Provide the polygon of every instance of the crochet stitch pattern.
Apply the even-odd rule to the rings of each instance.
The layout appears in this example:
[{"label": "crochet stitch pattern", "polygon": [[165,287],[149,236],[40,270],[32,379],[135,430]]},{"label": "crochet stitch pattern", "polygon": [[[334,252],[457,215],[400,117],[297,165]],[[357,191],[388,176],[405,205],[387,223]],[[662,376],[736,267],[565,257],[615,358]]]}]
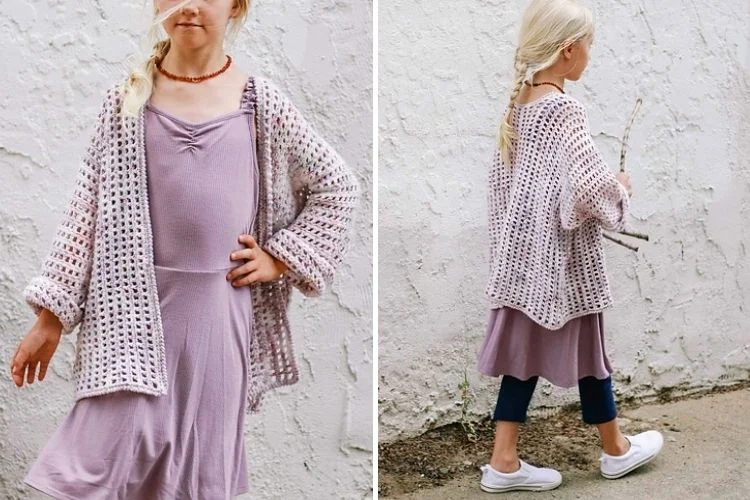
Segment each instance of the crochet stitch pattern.
[{"label": "crochet stitch pattern", "polygon": [[572,318],[602,311],[612,305],[602,240],[602,228],[613,231],[624,230],[629,209],[629,200],[626,190],[607,167],[592,138],[585,106],[569,95],[551,92],[530,103],[515,105],[512,120],[517,137],[511,156],[511,165],[505,165],[498,147],[490,169],[488,200],[490,258],[490,274],[485,292],[493,308],[507,306],[521,311],[546,329],[557,330]]},{"label": "crochet stitch pattern", "polygon": [[[74,367],[75,399],[126,390],[155,395],[166,394],[167,382],[163,332],[155,276],[147,184],[143,107],[136,118],[122,119],[122,83],[107,89],[89,145],[78,172],[75,187],[39,275],[32,278],[23,293],[26,302],[38,316],[44,307],[60,318],[65,335],[79,326]],[[271,389],[296,383],[299,378],[287,313],[293,286],[307,296],[319,296],[328,287],[349,246],[353,216],[360,197],[359,183],[337,152],[315,132],[291,101],[269,80],[250,76],[242,96],[242,105],[255,107],[260,190],[255,239],[261,247],[287,264],[289,269],[280,280],[250,285],[254,315],[254,329],[249,349],[248,412],[259,412],[263,394]]]}]

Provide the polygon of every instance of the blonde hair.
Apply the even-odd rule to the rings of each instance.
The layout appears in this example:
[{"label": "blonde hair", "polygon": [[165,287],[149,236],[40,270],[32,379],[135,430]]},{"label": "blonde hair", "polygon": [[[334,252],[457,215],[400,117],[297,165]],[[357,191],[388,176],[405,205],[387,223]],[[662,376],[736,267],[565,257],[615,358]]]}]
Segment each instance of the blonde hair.
[{"label": "blonde hair", "polygon": [[513,110],[521,89],[527,78],[533,79],[534,74],[550,67],[556,62],[561,52],[570,45],[594,34],[593,16],[590,10],[581,6],[573,0],[533,0],[523,15],[518,46],[516,51],[514,64],[515,74],[508,109],[504,119],[500,126],[498,143],[505,163],[510,164],[510,155],[514,147],[516,135],[512,125]]},{"label": "blonde hair", "polygon": [[[151,53],[147,58],[133,65],[130,75],[121,88],[123,97],[123,121],[128,117],[135,117],[141,108],[148,100],[153,90],[154,77],[157,63],[164,59],[171,46],[171,38],[161,39],[160,32],[161,23],[190,2],[192,0],[183,0],[173,7],[160,14],[154,1],[154,17],[147,35],[147,46],[151,48]],[[239,9],[239,14],[230,20],[227,38],[232,44],[235,40],[245,21],[250,7],[250,0],[235,0],[235,4]]]}]

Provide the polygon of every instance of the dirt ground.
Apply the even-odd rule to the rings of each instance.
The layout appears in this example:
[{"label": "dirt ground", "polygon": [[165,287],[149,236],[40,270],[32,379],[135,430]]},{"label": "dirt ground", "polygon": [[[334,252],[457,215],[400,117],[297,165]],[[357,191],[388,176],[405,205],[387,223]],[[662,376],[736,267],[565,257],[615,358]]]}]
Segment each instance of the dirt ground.
[{"label": "dirt ground", "polygon": [[[379,497],[395,497],[442,486],[463,476],[478,476],[478,468],[489,461],[494,437],[494,425],[487,419],[476,426],[478,439],[473,443],[459,424],[452,424],[431,430],[417,437],[389,443],[379,445]],[[553,417],[541,418],[530,417],[525,425],[521,426],[519,448],[522,452],[522,458],[528,462],[557,468],[564,475],[568,473],[579,473],[596,469],[600,451],[598,433],[594,427],[585,425],[581,419],[578,404],[564,408]],[[621,427],[626,434],[655,429],[662,431],[669,441],[681,432],[680,427],[665,413],[658,418],[641,419],[632,415],[631,411],[639,407],[639,403],[631,401],[618,401]],[[656,404],[662,404],[688,399],[697,399],[711,395],[731,392],[750,387],[750,382],[726,387],[716,388],[687,396],[672,397],[668,391],[661,394]]]}]

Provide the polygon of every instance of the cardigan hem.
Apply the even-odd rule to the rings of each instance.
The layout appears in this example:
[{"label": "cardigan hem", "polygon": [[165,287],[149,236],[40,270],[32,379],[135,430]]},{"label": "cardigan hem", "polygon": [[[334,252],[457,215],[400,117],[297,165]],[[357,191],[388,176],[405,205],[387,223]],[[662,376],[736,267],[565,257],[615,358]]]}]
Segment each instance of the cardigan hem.
[{"label": "cardigan hem", "polygon": [[[161,312],[161,302],[158,291],[154,258],[154,247],[152,223],[150,213],[149,190],[145,188],[141,200],[142,212],[148,216],[143,217],[144,245],[148,253],[148,261],[146,277],[149,292],[148,297],[150,308],[154,313],[152,331],[155,338],[157,353],[157,361],[159,368],[159,379],[157,383],[165,393],[168,386],[168,379],[166,357],[166,349]],[[138,115],[137,128],[137,136],[138,146],[145,156],[145,142],[146,144],[144,111],[142,107]],[[137,165],[142,179],[148,179],[147,167],[144,160]]]},{"label": "cardigan hem", "polygon": [[154,388],[143,385],[130,383],[126,384],[120,384],[112,386],[101,387],[96,389],[82,390],[77,390],[75,396],[75,401],[89,397],[99,396],[124,390],[144,394],[156,396],[167,395],[168,393],[166,387],[160,387]]},{"label": "cardigan hem", "polygon": [[541,319],[535,314],[531,313],[529,309],[521,304],[516,304],[512,301],[489,296],[489,301],[492,309],[503,307],[507,307],[518,310],[526,315],[535,322],[541,326],[549,330],[558,330],[571,320],[591,314],[596,314],[604,311],[614,306],[614,303],[609,299],[605,305],[600,307],[587,309],[566,315],[557,323],[550,323]]}]

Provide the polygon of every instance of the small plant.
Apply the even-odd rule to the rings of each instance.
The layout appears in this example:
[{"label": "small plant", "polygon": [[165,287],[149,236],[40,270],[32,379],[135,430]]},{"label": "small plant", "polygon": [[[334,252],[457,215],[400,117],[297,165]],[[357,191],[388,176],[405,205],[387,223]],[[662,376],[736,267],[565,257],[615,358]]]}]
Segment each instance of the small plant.
[{"label": "small plant", "polygon": [[463,381],[457,386],[461,392],[461,426],[467,438],[471,442],[476,442],[478,439],[478,433],[473,423],[468,418],[469,411],[475,400],[468,378],[466,369],[465,368],[464,373]]}]

